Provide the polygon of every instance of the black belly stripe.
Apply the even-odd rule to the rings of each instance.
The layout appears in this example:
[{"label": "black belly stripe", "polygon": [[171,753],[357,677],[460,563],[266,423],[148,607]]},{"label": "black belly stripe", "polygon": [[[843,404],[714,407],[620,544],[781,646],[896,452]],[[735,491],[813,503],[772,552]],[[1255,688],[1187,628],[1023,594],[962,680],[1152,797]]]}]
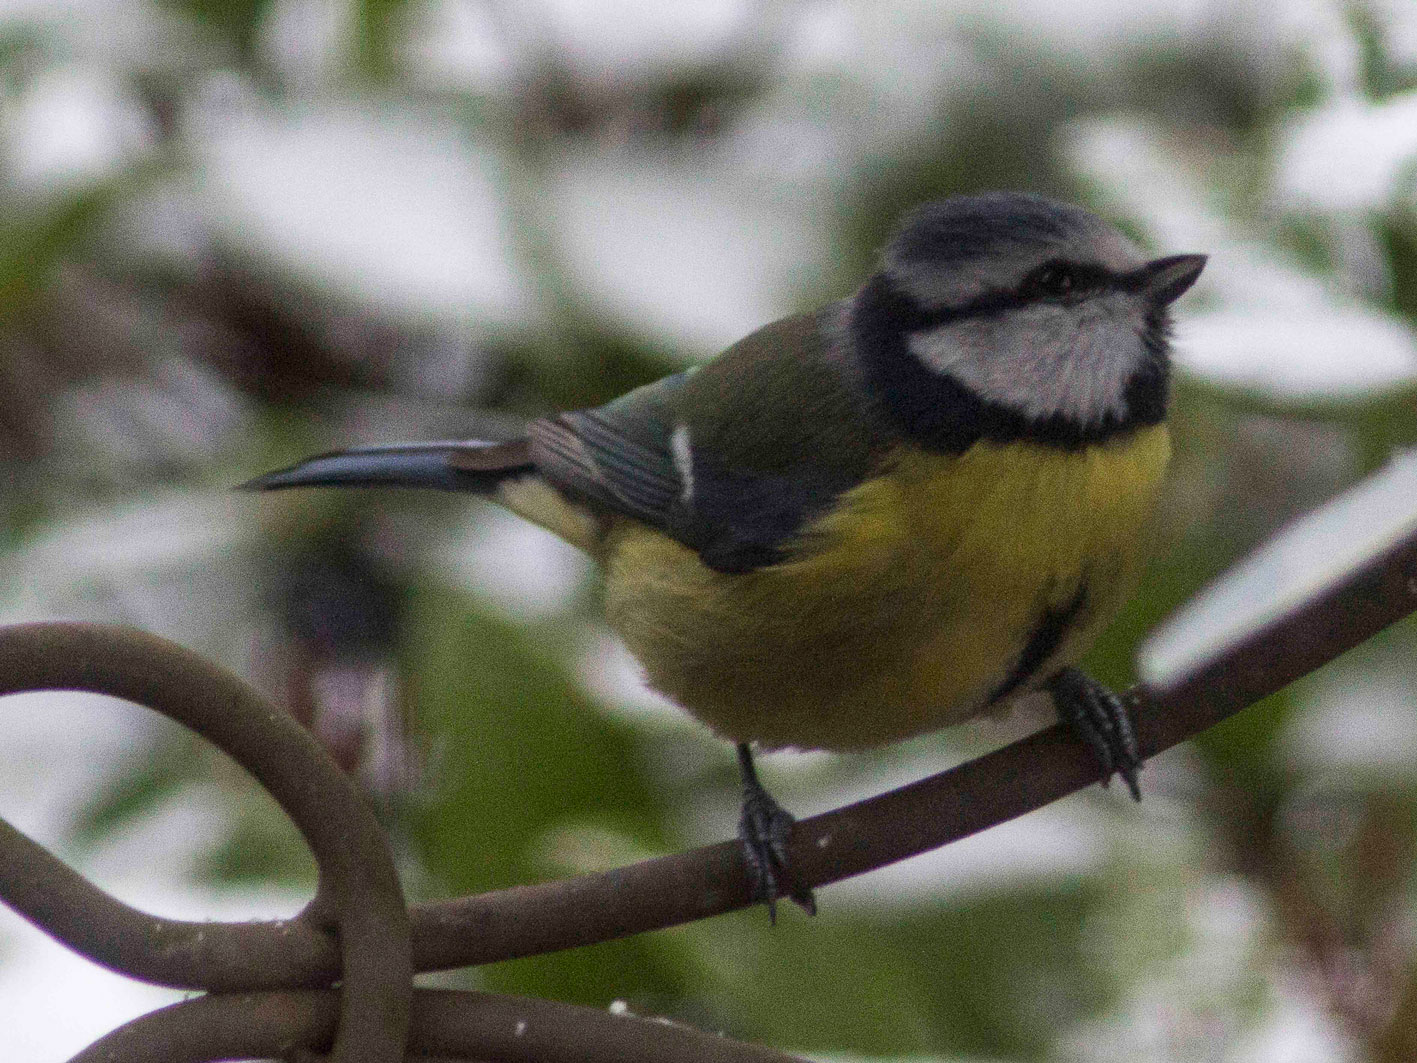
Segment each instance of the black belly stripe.
[{"label": "black belly stripe", "polygon": [[1087,601],[1087,586],[1085,580],[1070,600],[1060,607],[1045,609],[1032,631],[1012,670],[990,695],[989,703],[995,703],[1013,694],[1036,673],[1061,644],[1068,630],[1084,609]]}]

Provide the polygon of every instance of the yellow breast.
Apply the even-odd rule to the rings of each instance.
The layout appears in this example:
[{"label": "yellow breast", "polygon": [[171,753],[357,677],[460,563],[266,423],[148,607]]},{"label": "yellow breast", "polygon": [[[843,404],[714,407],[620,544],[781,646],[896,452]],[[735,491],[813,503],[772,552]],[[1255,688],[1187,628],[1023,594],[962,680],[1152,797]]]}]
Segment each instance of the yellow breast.
[{"label": "yellow breast", "polygon": [[802,748],[857,749],[894,741],[967,718],[983,709],[1015,667],[1044,615],[1074,606],[1066,631],[1028,680],[1036,682],[1079,656],[1132,588],[1170,444],[1164,425],[1082,451],[1066,452],[1024,444],[979,444],[957,458],[902,446],[883,475],[852,489],[793,543],[785,562],[742,575],[710,571],[690,549],[634,521],[614,524],[604,545],[608,617],[646,668],[649,682],[728,739]]}]

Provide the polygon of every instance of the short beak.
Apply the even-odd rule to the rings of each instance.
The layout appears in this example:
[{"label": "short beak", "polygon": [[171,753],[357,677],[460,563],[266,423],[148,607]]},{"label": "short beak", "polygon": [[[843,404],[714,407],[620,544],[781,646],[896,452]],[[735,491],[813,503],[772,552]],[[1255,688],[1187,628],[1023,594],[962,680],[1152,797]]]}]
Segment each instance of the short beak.
[{"label": "short beak", "polygon": [[1207,261],[1207,256],[1199,254],[1186,254],[1159,258],[1148,263],[1138,271],[1142,292],[1160,306],[1168,305],[1189,289],[1200,275]]}]

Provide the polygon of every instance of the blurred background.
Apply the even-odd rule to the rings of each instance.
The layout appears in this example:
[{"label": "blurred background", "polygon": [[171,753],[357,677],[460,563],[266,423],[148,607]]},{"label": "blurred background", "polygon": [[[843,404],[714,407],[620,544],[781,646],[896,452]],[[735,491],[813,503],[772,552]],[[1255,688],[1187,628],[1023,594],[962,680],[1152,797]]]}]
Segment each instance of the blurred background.
[{"label": "blurred background", "polygon": [[[1136,642],[1165,615],[1279,526],[1370,472],[1417,437],[1417,6],[1409,0],[802,0],[485,0],[8,0],[0,8],[0,622],[71,617],[139,624],[225,662],[309,723],[379,804],[414,898],[438,898],[591,870],[730,836],[739,798],[731,751],[641,687],[634,664],[598,620],[596,574],[566,546],[475,500],[393,493],[236,495],[231,484],[335,444],[504,433],[534,414],[592,403],[701,359],[769,319],[850,293],[903,210],[927,198],[1002,186],[1038,190],[1090,205],[1159,253],[1209,252],[1211,266],[1179,308],[1176,460],[1153,566],[1141,592],[1088,662],[1104,680],[1127,683]],[[820,892],[821,917],[751,911],[600,947],[428,980],[651,1012],[826,1059],[1390,1062],[1417,1057],[1417,628],[1408,623],[1147,768],[1141,807],[1098,788],[941,851]],[[293,914],[310,895],[313,869],[291,827],[236,767],[151,713],[98,698],[51,694],[8,698],[0,734],[0,813],[127,901],[170,916],[226,918]],[[0,1018],[8,1059],[58,1061],[123,1020],[182,995],[135,985],[86,965],[0,909]],[[763,759],[764,779],[790,809],[807,815],[930,773],[1036,728],[1044,718],[1021,713],[864,756],[777,755]]]}]

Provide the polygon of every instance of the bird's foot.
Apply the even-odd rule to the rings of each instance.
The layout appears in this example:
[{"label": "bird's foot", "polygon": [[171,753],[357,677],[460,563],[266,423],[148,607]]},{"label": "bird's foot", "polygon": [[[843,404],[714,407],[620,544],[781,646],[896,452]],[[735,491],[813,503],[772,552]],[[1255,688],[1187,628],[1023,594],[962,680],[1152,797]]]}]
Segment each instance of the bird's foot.
[{"label": "bird's foot", "polygon": [[795,820],[758,781],[748,745],[739,744],[738,757],[743,779],[743,805],[738,827],[738,836],[743,845],[753,899],[767,904],[771,923],[775,923],[777,899],[786,895],[811,915],[817,911],[812,891],[798,886],[792,881],[787,845]]},{"label": "bird's foot", "polygon": [[1122,777],[1134,800],[1141,800],[1136,775],[1142,764],[1128,708],[1123,699],[1105,686],[1076,668],[1069,667],[1062,670],[1052,679],[1049,685],[1060,719],[1067,724],[1093,749],[1106,772],[1101,783],[1106,786],[1114,772]]}]

